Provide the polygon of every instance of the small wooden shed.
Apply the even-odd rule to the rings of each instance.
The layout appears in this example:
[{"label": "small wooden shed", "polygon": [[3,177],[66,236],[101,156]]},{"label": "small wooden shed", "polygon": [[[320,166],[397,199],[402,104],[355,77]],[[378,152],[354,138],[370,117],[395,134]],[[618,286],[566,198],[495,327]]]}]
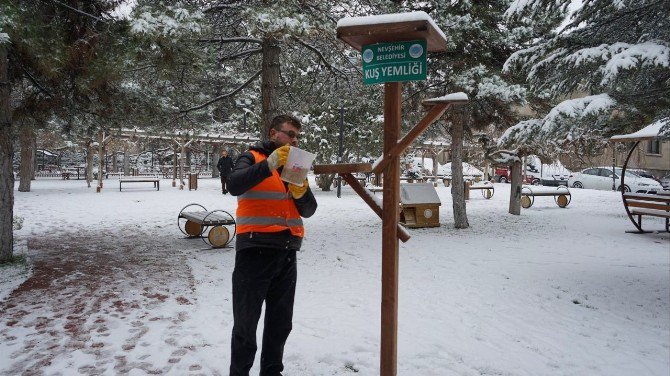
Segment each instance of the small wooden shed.
[{"label": "small wooden shed", "polygon": [[400,222],[410,228],[435,227],[439,227],[439,209],[441,202],[432,183],[408,183],[406,184],[400,184],[400,201],[401,205]]}]

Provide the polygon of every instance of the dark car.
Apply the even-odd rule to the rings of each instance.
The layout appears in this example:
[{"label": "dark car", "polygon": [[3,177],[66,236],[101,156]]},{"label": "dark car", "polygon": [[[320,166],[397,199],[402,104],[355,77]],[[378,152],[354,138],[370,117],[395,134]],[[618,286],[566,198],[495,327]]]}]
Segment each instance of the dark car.
[{"label": "dark car", "polygon": [[670,174],[666,174],[666,175],[660,178],[660,183],[662,186],[664,190],[670,190]]},{"label": "dark car", "polygon": [[568,186],[568,182],[569,176],[568,174],[553,174],[549,176],[543,176],[541,182],[542,180],[542,185],[547,186]]},{"label": "dark car", "polygon": [[629,169],[628,171],[632,172],[639,176],[652,179],[658,181],[656,182],[660,182],[660,179],[657,178],[652,174],[645,170],[641,169]]}]

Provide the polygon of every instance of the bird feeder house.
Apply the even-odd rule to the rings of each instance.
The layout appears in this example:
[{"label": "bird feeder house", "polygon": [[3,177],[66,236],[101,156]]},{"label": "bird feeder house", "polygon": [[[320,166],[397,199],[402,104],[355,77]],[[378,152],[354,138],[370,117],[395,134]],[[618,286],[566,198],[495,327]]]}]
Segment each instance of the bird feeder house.
[{"label": "bird feeder house", "polygon": [[441,202],[432,183],[415,183],[413,184],[400,184],[400,201],[401,205],[400,222],[410,228],[439,227],[439,209]]}]

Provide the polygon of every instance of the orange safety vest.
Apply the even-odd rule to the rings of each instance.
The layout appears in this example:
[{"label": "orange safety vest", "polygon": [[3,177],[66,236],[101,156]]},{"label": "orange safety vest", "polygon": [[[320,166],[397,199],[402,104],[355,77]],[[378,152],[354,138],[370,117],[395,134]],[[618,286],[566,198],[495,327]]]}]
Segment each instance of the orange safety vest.
[{"label": "orange safety vest", "polygon": [[[259,232],[268,233],[290,230],[292,235],[302,237],[304,236],[304,229],[302,219],[278,172],[274,170],[272,175],[241,195],[237,197],[238,205],[236,212],[236,227],[237,233]],[[255,159],[255,163],[259,163],[267,158],[264,154],[253,150],[249,150]]]}]

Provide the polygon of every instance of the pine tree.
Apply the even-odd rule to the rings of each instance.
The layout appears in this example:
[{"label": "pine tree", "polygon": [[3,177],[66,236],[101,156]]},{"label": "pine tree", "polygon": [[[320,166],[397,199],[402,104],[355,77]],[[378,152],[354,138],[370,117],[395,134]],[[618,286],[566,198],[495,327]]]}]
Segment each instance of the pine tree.
[{"label": "pine tree", "polygon": [[[581,155],[598,154],[606,144],[606,139],[613,134],[634,131],[651,122],[669,118],[670,103],[670,2],[656,0],[585,0],[582,6],[569,15],[568,22],[531,41],[506,62],[507,70],[525,78],[534,96],[554,102],[554,107],[543,113],[544,117],[524,121],[509,129],[501,138],[499,145],[508,148],[531,147],[549,154],[564,151],[568,148]],[[569,1],[538,0],[534,1],[516,0],[506,14],[512,22],[522,22],[527,18],[529,29],[546,28],[546,14],[558,11],[564,18],[569,12]],[[582,98],[571,99],[575,95]]]},{"label": "pine tree", "polygon": [[[465,92],[471,101],[464,111],[450,111],[446,113],[441,129],[435,128],[426,132],[426,139],[443,139],[445,131],[452,140],[452,167],[455,227],[467,229],[468,225],[463,192],[462,153],[463,142],[474,130],[491,134],[498,129],[504,129],[516,123],[517,117],[514,106],[524,103],[525,89],[502,73],[503,64],[514,51],[515,43],[524,33],[524,29],[505,25],[504,13],[510,3],[505,0],[478,2],[458,0],[449,2],[429,1],[403,3],[403,11],[420,10],[426,11],[445,32],[448,40],[447,51],[429,56],[428,80],[408,86],[410,91],[408,103],[410,108],[419,109],[422,96],[439,96],[455,92]],[[409,124],[417,122],[414,117],[408,116]]]}]

